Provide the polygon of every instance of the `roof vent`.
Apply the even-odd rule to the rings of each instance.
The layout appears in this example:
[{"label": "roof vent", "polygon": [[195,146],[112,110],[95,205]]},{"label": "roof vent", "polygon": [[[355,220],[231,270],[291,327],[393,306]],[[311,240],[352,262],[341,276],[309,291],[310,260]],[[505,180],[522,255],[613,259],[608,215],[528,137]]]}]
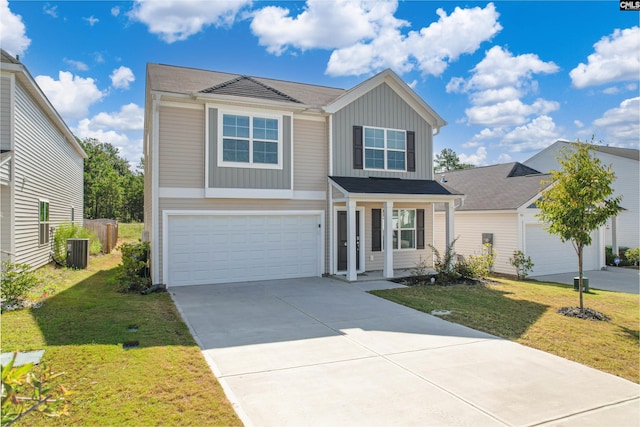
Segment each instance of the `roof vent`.
[{"label": "roof vent", "polygon": [[445,176],[442,176],[440,180],[441,183],[446,183],[447,181]]}]

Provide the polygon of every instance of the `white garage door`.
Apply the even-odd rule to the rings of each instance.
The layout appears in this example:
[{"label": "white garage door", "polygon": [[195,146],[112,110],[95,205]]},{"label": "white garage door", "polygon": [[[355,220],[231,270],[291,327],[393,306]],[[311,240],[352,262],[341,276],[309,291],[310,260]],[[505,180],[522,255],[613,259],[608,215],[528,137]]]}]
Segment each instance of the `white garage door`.
[{"label": "white garage door", "polygon": [[167,286],[176,286],[318,276],[321,275],[321,238],[322,228],[320,214],[300,214],[256,215],[247,213],[230,215],[171,215],[168,220],[167,247],[165,278]]},{"label": "white garage door", "polygon": [[[570,242],[562,243],[558,237],[545,231],[542,225],[532,224],[526,225],[526,255],[529,256],[534,264],[533,271],[529,274],[530,276],[574,272],[578,272],[578,261],[577,254],[573,246]],[[593,245],[584,248],[583,263],[583,270],[585,271],[598,269],[598,260],[596,251]]]}]

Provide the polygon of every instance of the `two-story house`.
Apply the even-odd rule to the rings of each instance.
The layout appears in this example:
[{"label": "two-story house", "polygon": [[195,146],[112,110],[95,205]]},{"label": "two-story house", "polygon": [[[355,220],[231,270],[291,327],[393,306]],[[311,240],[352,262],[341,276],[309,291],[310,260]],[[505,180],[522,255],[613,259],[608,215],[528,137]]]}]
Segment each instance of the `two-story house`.
[{"label": "two-story house", "polygon": [[2,49],[0,55],[0,251],[1,259],[19,263],[25,263],[35,268],[51,261],[51,230],[60,224],[76,222],[82,225],[83,211],[83,162],[86,155],[75,137],[35,81],[24,64]]},{"label": "two-story house", "polygon": [[[445,233],[449,242],[453,239],[453,210],[462,195],[454,194],[433,180],[433,138],[446,122],[391,70],[384,71],[348,90],[285,81],[149,63],[147,69],[144,144],[145,166],[145,238],[150,239],[153,283],[172,286],[344,274],[352,282],[360,272],[380,270],[386,278],[394,276],[394,269],[414,267],[420,259],[431,261],[434,233]],[[445,203],[447,212],[444,230],[434,230],[434,203]]]}]

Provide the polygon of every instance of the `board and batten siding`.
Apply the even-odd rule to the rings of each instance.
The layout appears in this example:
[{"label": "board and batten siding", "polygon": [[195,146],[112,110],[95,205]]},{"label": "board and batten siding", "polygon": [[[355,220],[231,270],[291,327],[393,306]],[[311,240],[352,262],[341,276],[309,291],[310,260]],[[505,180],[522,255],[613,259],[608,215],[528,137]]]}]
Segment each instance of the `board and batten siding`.
[{"label": "board and batten siding", "polygon": [[[509,259],[518,248],[518,213],[498,213],[484,212],[480,213],[464,212],[455,212],[455,235],[458,239],[455,244],[455,252],[467,258],[471,255],[481,255],[483,250],[482,233],[492,233],[494,241],[493,249],[497,254],[494,264],[494,271],[506,274],[515,274],[515,268],[509,264]],[[440,252],[442,256],[445,252],[445,212],[435,212],[435,246]]]},{"label": "board and batten siding", "polygon": [[15,262],[28,264],[35,268],[50,262],[50,244],[39,245],[39,201],[43,199],[49,201],[50,219],[50,227],[71,222],[71,211],[73,207],[75,221],[81,223],[83,216],[83,160],[81,156],[64,137],[58,129],[47,117],[18,81],[15,87],[15,123]]},{"label": "board and batten siding", "polygon": [[295,119],[294,124],[294,190],[303,191],[326,191],[327,187],[328,161],[328,146],[327,125],[325,122]]},{"label": "board and batten siding", "polygon": [[292,117],[288,115],[283,115],[281,124],[282,132],[282,169],[271,169],[232,167],[218,167],[217,163],[218,159],[218,108],[209,108],[207,112],[208,132],[207,142],[209,146],[209,165],[208,188],[273,189],[291,189],[291,155],[292,139],[291,132]]},{"label": "board and batten siding", "polygon": [[[333,117],[333,175],[337,176],[386,177],[392,177],[408,179],[433,179],[432,160],[432,148],[433,132],[431,126],[387,84],[383,83],[335,113]],[[415,142],[416,172],[399,172],[359,169],[353,169],[353,125],[377,127],[411,131],[415,131]]]},{"label": "board and batten siding", "polygon": [[[326,201],[296,200],[280,200],[268,199],[262,200],[240,199],[221,199],[203,198],[197,199],[193,198],[187,199],[159,198],[159,208],[161,213],[159,216],[159,230],[163,230],[163,217],[162,212],[166,210],[178,210],[201,211],[206,215],[206,211],[289,211],[293,210],[298,211],[326,211]],[[159,275],[159,283],[165,283],[163,273],[164,254],[157,259]],[[327,258],[327,253],[328,232],[327,219],[325,214],[325,224],[323,224],[325,231],[325,261]],[[163,234],[161,231],[158,235],[158,246],[162,255],[163,239]],[[252,242],[247,242],[248,246]],[[325,263],[325,268],[328,264]]]},{"label": "board and batten siding", "polygon": [[191,188],[203,188],[204,182],[205,158],[205,148],[204,144],[205,134],[204,109],[200,110],[166,107],[162,106],[159,110],[159,187]]}]

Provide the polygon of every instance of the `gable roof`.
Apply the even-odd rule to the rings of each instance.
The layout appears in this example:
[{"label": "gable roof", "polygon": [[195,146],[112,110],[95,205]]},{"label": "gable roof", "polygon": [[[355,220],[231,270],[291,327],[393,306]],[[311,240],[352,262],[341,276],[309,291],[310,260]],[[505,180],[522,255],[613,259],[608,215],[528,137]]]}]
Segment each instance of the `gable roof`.
[{"label": "gable roof", "polygon": [[435,128],[441,128],[448,123],[439,115],[412,89],[394,72],[390,69],[387,69],[382,72],[359,84],[346,92],[325,107],[325,112],[334,113],[352,102],[356,99],[380,85],[386,83],[427,121]]},{"label": "gable roof", "polygon": [[[244,96],[294,103],[299,106],[303,105],[319,108],[331,102],[345,92],[345,90],[323,86],[228,73],[160,64],[148,63],[147,68],[147,79],[150,90],[178,94],[195,96],[199,95]],[[257,90],[259,95],[247,91],[252,89]]]},{"label": "gable roof", "polygon": [[466,195],[465,204],[457,211],[516,210],[535,197],[539,192],[550,184],[541,182],[550,180],[550,175],[540,173],[536,170],[517,162],[452,171],[436,174],[436,179],[449,189]]},{"label": "gable roof", "polygon": [[249,76],[241,76],[236,78],[201,91],[203,93],[240,96],[279,101],[301,103],[298,100],[276,89]]},{"label": "gable roof", "polygon": [[[630,160],[640,161],[640,150],[627,148],[593,145],[596,151],[604,153],[623,158],[632,159]],[[527,163],[542,155],[548,151],[553,151],[561,149],[564,146],[569,146],[573,141],[559,140],[549,146],[534,155],[524,162]]]},{"label": "gable roof", "polygon": [[25,87],[28,92],[52,123],[56,126],[63,136],[82,158],[87,158],[86,154],[77,140],[62,118],[33,78],[27,68],[16,58],[15,58],[3,49],[0,49],[0,70],[14,73],[18,81]]}]

